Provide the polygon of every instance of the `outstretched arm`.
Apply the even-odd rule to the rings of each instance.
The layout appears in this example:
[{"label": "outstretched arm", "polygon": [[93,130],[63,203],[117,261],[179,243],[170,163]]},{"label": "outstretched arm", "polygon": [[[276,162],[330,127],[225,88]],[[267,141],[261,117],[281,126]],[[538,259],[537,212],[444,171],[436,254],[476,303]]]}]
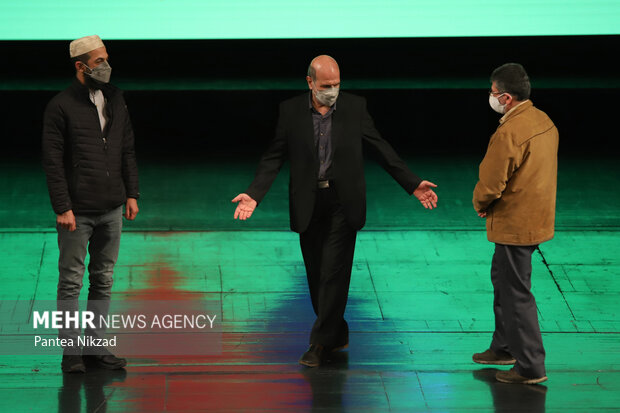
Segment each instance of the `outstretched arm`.
[{"label": "outstretched arm", "polygon": [[375,127],[372,119],[366,108],[366,104],[364,100],[363,136],[365,143],[371,146],[371,147],[377,155],[380,164],[409,194],[413,194],[425,208],[432,209],[437,207],[438,198],[436,194],[431,188],[438,187],[433,183],[422,179],[412,172],[406,164],[398,155],[390,144],[385,140],[381,136]]},{"label": "outstretched arm", "polygon": [[268,191],[285,161],[287,154],[287,143],[284,124],[285,119],[282,113],[282,105],[274,138],[260,160],[253,181],[245,192],[238,195],[231,202],[238,203],[234,215],[234,219],[246,220],[251,216],[257,206],[262,200]]}]

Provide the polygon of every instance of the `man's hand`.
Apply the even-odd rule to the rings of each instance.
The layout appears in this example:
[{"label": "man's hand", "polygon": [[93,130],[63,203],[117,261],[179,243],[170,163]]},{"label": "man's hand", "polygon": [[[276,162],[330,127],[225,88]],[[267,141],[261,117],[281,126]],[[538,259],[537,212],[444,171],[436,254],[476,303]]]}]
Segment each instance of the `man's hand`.
[{"label": "man's hand", "polygon": [[76,222],[75,217],[71,209],[61,214],[57,214],[56,223],[62,228],[66,229],[71,232],[76,231]]},{"label": "man's hand", "polygon": [[423,206],[428,209],[432,209],[437,207],[438,198],[436,194],[431,188],[435,188],[438,186],[433,183],[425,180],[420,183],[418,187],[414,190],[413,195],[416,196]]},{"label": "man's hand", "polygon": [[130,220],[134,220],[137,215],[139,211],[138,205],[137,204],[137,200],[134,198],[128,198],[126,202],[125,209],[125,213],[124,215],[126,219]]},{"label": "man's hand", "polygon": [[486,218],[487,214],[487,212],[485,211],[481,211],[483,212],[478,212],[478,216],[482,218]]},{"label": "man's hand", "polygon": [[246,219],[250,218],[258,203],[248,195],[244,193],[241,193],[232,200],[233,203],[238,203],[234,215],[234,219],[246,220]]}]

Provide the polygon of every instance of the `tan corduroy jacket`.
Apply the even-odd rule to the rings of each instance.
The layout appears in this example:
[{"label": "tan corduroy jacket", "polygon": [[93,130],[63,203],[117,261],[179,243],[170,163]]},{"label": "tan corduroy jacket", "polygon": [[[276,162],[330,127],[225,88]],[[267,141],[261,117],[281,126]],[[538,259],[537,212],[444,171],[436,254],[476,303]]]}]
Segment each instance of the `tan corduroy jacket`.
[{"label": "tan corduroy jacket", "polygon": [[474,190],[473,203],[475,210],[479,212],[487,211],[486,223],[488,240],[495,243],[510,245],[535,245],[550,240],[554,234],[557,175],[557,155],[559,140],[558,130],[548,116],[533,105],[531,101],[527,100],[505,114],[500,121],[500,125],[490,140],[486,154],[479,167],[479,180]]}]

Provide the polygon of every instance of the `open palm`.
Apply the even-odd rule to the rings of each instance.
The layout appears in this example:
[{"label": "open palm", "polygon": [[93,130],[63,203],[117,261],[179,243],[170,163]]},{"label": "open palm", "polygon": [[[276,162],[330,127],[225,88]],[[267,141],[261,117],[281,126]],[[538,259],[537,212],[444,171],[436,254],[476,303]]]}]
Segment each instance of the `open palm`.
[{"label": "open palm", "polygon": [[414,191],[413,194],[420,202],[425,208],[430,209],[436,208],[437,204],[438,198],[436,194],[431,188],[435,188],[438,186],[433,183],[425,180],[424,179]]},{"label": "open palm", "polygon": [[250,218],[258,203],[248,195],[243,192],[235,197],[232,201],[234,203],[238,203],[234,213],[234,219],[246,220],[246,219]]}]

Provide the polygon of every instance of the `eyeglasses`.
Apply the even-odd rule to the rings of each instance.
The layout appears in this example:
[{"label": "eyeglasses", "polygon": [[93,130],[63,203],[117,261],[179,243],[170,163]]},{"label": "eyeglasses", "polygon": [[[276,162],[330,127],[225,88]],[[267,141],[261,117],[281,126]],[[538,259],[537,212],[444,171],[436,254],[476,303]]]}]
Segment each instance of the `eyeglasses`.
[{"label": "eyeglasses", "polygon": [[496,92],[492,90],[489,90],[488,93],[490,95],[496,96],[496,94],[498,98],[499,97],[506,93],[507,92]]}]

